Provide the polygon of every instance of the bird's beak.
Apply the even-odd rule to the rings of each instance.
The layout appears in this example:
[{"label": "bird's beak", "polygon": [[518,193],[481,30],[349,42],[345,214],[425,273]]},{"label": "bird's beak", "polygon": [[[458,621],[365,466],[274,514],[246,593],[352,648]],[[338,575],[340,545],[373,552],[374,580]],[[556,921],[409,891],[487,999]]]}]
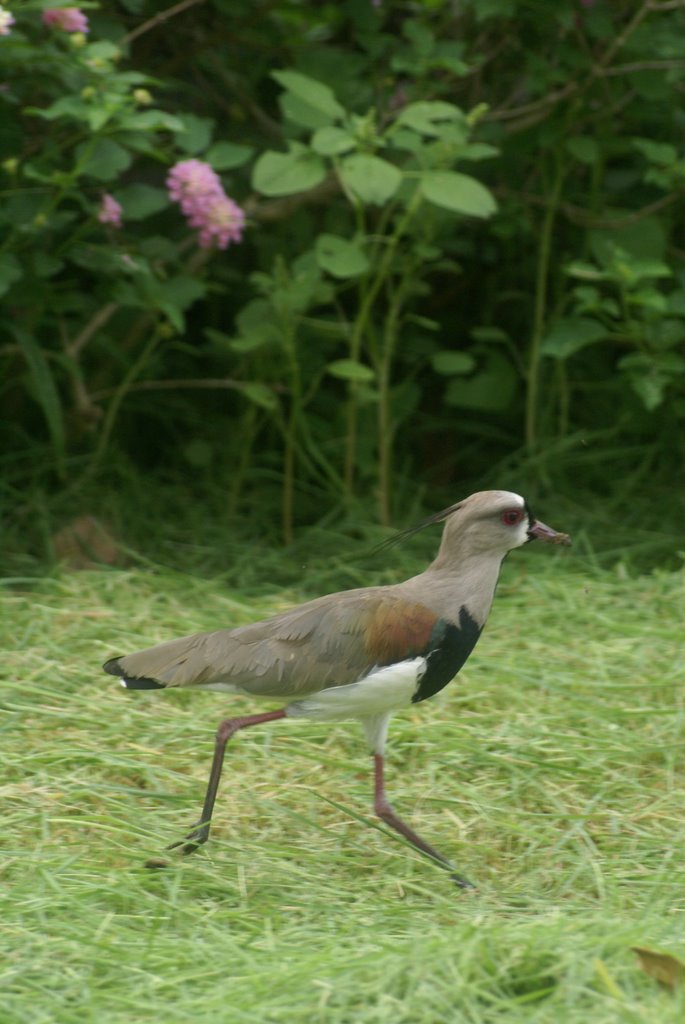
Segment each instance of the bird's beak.
[{"label": "bird's beak", "polygon": [[528,535],[530,540],[538,539],[553,544],[569,546],[572,540],[568,534],[558,532],[538,520],[534,520],[528,530]]}]

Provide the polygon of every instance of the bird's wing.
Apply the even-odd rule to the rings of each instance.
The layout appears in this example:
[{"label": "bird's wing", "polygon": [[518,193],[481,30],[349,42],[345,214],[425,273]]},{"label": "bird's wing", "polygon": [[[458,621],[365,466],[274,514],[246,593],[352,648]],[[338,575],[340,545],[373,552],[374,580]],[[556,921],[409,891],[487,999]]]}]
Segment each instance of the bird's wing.
[{"label": "bird's wing", "polygon": [[228,685],[256,695],[290,698],[358,681],[373,668],[429,653],[439,620],[435,613],[420,603],[406,600],[394,587],[379,587],[325,596],[266,620],[232,630],[221,630],[177,639],[109,662],[109,671],[132,680],[145,680],[169,687]]}]

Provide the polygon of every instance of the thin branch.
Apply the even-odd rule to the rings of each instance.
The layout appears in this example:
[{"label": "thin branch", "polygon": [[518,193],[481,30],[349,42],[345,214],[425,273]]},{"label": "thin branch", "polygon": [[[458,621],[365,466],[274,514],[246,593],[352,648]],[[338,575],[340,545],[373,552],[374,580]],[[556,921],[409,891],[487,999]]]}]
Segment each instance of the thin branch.
[{"label": "thin branch", "polygon": [[270,222],[289,218],[299,207],[313,203],[321,203],[326,202],[340,190],[340,184],[336,175],[330,173],[325,180],[318,185],[304,192],[281,198],[265,201],[251,195],[242,205],[248,217],[261,222]]},{"label": "thin branch", "polygon": [[226,67],[225,61],[218,59],[214,51],[209,51],[206,56],[209,65],[215,75],[215,79],[209,79],[203,74],[201,80],[205,88],[213,97],[215,102],[232,117],[230,97],[235,97],[244,107],[251,120],[255,122],[267,136],[281,142],[283,141],[283,130],[282,125],[267,114],[256,101],[254,96],[244,82],[242,76]]},{"label": "thin branch", "polygon": [[119,41],[119,45],[124,45],[129,44],[145,33],[157,27],[173,17],[183,12],[191,7],[205,2],[205,0],[182,0],[179,3],[158,13],[123,37]]},{"label": "thin branch", "polygon": [[[547,114],[548,109],[575,93],[584,91],[596,79],[625,72],[607,68],[614,57],[649,13],[673,8],[658,4],[651,0],[645,0],[622,31],[618,34],[582,80],[568,82],[565,86],[531,103],[512,109],[494,110],[487,115],[485,119],[497,121],[517,120],[517,124],[511,127],[510,131],[517,131],[534,124]],[[677,7],[685,6],[685,0],[678,0]]]},{"label": "thin branch", "polygon": [[489,120],[500,121],[519,118],[538,112],[551,105],[555,104],[575,92],[579,87],[579,83],[573,81],[568,83],[562,88],[535,101],[508,110],[504,109],[494,110],[484,116],[482,120]]},{"label": "thin branch", "polygon": [[[139,391],[190,389],[213,389],[242,391],[247,387],[246,382],[234,380],[229,378],[218,379],[212,378],[190,379],[146,380],[133,383],[127,388],[128,392]],[[108,397],[114,393],[118,388],[106,388],[92,393],[91,398],[97,400]],[[277,384],[270,384],[269,389],[276,393],[288,393],[289,389],[285,385]]]},{"label": "thin branch", "polygon": [[598,69],[603,69],[610,63],[614,56],[624,45],[630,36],[634,32],[650,11],[651,4],[652,0],[645,0],[641,7],[636,11],[633,17],[600,58],[595,68],[592,69],[591,76],[598,75]]},{"label": "thin branch", "polygon": [[[637,210],[615,218],[600,218],[592,216],[583,208],[567,202],[562,202],[558,208],[572,223],[585,227],[590,227],[602,230],[615,230],[637,222],[671,205],[682,197],[682,193],[676,192],[667,195]],[[515,196],[519,199],[532,205],[546,207],[550,204],[545,197],[531,193],[516,192],[506,189],[494,189],[495,194],[499,197]]]},{"label": "thin branch", "polygon": [[110,302],[101,307],[98,311],[86,325],[82,330],[73,340],[65,342],[64,347],[66,354],[72,358],[76,358],[80,352],[91,339],[97,331],[102,328],[119,308],[119,304],[115,302]]},{"label": "thin branch", "polygon": [[685,67],[685,60],[679,59],[665,60],[643,61],[624,64],[603,69],[600,73],[601,77],[613,76],[648,70],[665,70],[681,68]]},{"label": "thin branch", "polygon": [[681,8],[685,8],[685,0],[663,0],[663,3],[658,0],[650,0],[648,5],[651,12],[664,12],[674,10]]}]

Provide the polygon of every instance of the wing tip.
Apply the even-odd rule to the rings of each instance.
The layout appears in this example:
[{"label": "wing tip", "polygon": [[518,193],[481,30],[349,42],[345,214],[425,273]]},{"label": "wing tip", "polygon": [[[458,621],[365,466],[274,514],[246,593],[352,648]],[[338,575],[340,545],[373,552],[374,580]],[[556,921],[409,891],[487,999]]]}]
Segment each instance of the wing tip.
[{"label": "wing tip", "polygon": [[104,671],[112,675],[119,677],[121,683],[126,689],[141,690],[146,690],[161,689],[166,688],[164,684],[150,678],[144,677],[137,678],[128,676],[121,664],[121,657],[110,658],[103,666]]}]

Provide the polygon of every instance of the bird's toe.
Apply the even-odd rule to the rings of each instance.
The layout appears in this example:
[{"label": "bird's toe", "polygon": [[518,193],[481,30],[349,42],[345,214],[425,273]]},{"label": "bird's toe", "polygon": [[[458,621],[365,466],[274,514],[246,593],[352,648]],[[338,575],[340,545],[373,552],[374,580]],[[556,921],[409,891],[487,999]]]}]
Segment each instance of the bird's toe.
[{"label": "bird's toe", "polygon": [[205,826],[201,827],[195,826],[193,830],[182,839],[171,844],[166,848],[170,850],[179,849],[182,854],[187,855],[193,853],[202,845],[207,842],[209,834],[209,829]]}]

